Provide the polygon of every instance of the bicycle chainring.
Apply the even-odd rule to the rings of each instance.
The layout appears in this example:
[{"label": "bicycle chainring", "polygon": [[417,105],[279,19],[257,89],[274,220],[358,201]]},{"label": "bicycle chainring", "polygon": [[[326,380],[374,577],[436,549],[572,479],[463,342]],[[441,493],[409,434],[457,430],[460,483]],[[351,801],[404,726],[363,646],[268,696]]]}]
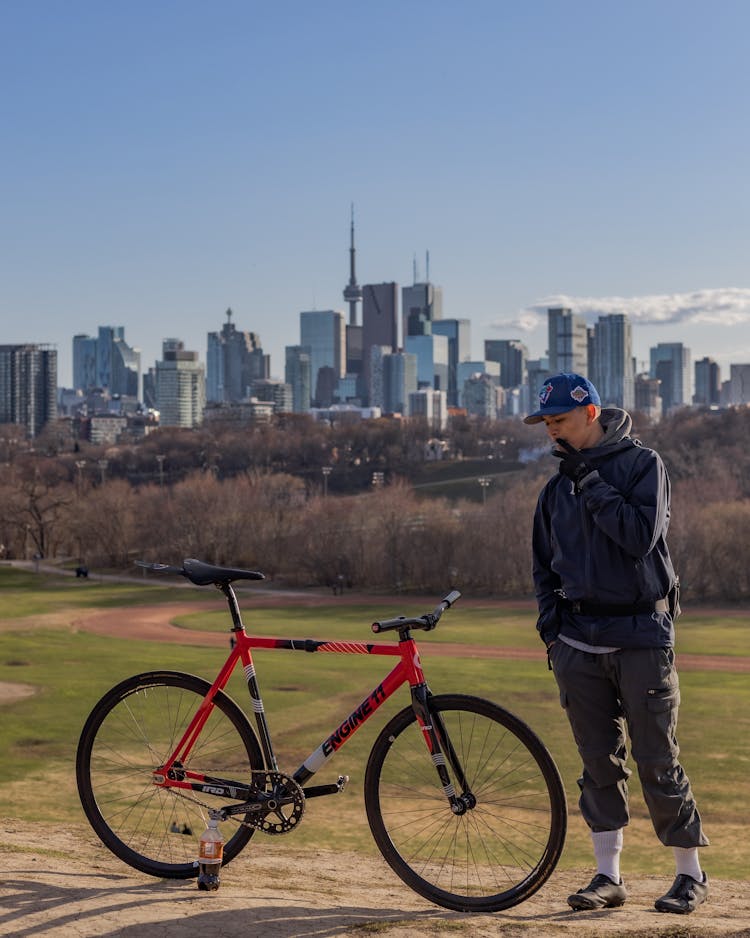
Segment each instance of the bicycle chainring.
[{"label": "bicycle chainring", "polygon": [[267,804],[262,810],[251,812],[244,816],[243,823],[267,834],[275,835],[287,833],[296,828],[304,813],[306,799],[303,791],[299,784],[290,777],[278,772],[257,772],[253,773],[253,781],[259,788],[264,784],[266,790],[263,797]]}]

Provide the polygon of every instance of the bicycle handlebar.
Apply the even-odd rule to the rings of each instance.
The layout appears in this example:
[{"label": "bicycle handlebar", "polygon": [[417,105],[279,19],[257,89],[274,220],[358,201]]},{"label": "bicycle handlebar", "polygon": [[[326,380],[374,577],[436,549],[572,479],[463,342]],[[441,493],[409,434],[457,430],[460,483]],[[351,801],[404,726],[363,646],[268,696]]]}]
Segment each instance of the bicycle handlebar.
[{"label": "bicycle handlebar", "polygon": [[449,608],[460,598],[461,594],[458,590],[453,590],[445,596],[433,611],[422,616],[412,618],[401,616],[396,618],[376,621],[371,624],[372,631],[377,634],[387,631],[414,628],[428,631],[435,628],[444,611]]}]

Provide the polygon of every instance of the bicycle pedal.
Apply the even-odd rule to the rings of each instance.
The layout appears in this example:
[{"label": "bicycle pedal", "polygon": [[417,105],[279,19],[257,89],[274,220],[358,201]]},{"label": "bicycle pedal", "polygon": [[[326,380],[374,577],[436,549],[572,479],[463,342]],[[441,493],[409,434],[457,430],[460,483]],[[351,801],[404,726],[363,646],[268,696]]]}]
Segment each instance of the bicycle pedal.
[{"label": "bicycle pedal", "polygon": [[339,792],[343,791],[344,787],[348,784],[349,780],[349,775],[339,775],[337,783],[337,787]]}]

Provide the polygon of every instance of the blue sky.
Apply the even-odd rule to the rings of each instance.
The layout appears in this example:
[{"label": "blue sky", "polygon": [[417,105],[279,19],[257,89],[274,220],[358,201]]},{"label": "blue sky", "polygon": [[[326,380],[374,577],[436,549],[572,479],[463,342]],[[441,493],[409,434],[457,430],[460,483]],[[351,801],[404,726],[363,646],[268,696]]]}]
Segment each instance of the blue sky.
[{"label": "blue sky", "polygon": [[606,3],[491,0],[344,2],[129,1],[0,0],[0,200],[0,342],[52,342],[58,347],[61,384],[71,381],[71,338],[104,325],[124,325],[128,342],[142,350],[144,370],[159,356],[162,338],[175,335],[205,358],[206,332],[220,328],[231,305],[238,328],[259,332],[276,376],[283,376],[283,348],[299,340],[299,311],[344,307],[341,292],[348,277],[349,210],[355,204],[359,281],[412,283],[415,255],[421,277],[429,250],[431,279],[444,291],[444,315],[471,318],[474,356],[480,356],[485,338],[522,338],[535,356],[546,350],[543,308],[563,299],[593,320],[599,312],[624,311],[633,315],[636,356],[642,362],[657,341],[681,341],[722,363],[750,361],[750,133],[747,52],[750,4],[742,0]]}]

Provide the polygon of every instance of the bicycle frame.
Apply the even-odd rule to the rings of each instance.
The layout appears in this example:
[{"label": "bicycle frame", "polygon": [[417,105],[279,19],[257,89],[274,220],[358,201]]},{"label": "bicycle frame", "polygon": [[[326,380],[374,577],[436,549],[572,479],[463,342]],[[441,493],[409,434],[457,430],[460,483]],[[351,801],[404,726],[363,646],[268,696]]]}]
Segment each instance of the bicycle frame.
[{"label": "bicycle frame", "polygon": [[[374,642],[285,639],[248,635],[242,622],[237,599],[230,583],[222,583],[217,586],[226,596],[232,617],[232,649],[217,677],[173,752],[164,764],[154,771],[154,783],[160,787],[188,789],[236,799],[252,799],[258,792],[251,784],[216,778],[185,769],[192,749],[212,711],[215,696],[225,688],[237,664],[241,661],[250,695],[266,769],[273,772],[279,772],[252,657],[252,649],[265,649],[344,654],[368,654],[399,658],[398,662],[386,676],[362,701],[308,756],[291,777],[299,786],[308,781],[403,684],[409,683],[413,706],[444,791],[454,813],[463,813],[469,805],[456,795],[445,766],[446,756],[463,789],[462,796],[466,796],[466,783],[458,760],[448,740],[440,718],[429,711],[429,692],[421,665],[417,643],[404,628],[398,642]],[[340,791],[344,781],[341,777],[338,784],[302,789],[307,797],[333,793]],[[238,805],[224,810],[226,814],[240,813],[246,809]]]}]

